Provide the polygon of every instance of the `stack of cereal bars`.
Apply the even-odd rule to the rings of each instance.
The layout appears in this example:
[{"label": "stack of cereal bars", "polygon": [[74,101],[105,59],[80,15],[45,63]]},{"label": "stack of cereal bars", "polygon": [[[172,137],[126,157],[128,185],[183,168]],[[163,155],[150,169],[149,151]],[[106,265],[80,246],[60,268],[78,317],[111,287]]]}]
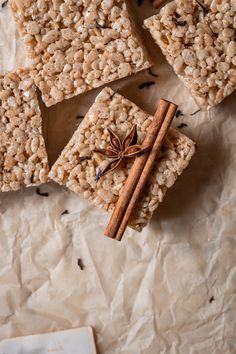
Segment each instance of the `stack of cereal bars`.
[{"label": "stack of cereal bars", "polygon": [[[70,141],[52,168],[50,173],[50,177],[60,184],[66,186],[73,191],[80,194],[102,208],[111,212],[114,208],[128,175],[133,162],[128,159],[126,164],[120,167],[112,173],[106,175],[97,181],[97,177],[100,169],[104,170],[108,162],[107,160],[97,154],[92,153],[96,149],[109,147],[109,136],[107,128],[111,128],[116,134],[124,138],[135,123],[137,127],[138,143],[141,144],[145,137],[147,129],[153,118],[133,103],[119,94],[114,92],[109,88],[105,88],[97,97],[95,101]],[[130,226],[139,231],[148,223],[154,211],[162,201],[167,189],[171,187],[175,182],[177,178],[187,166],[195,151],[195,144],[188,138],[176,130],[171,128],[167,135],[160,155],[153,170],[147,186],[139,205],[130,221]]]},{"label": "stack of cereal bars", "polygon": [[[113,172],[98,179],[99,171],[106,167],[107,160],[94,153],[94,149],[106,147],[109,142],[108,127],[123,138],[133,125],[137,126],[138,143],[142,144],[152,117],[126,98],[106,87],[100,93],[72,138],[52,168],[50,174],[45,146],[42,134],[42,120],[37,95],[36,86],[41,93],[44,103],[49,106],[108,83],[148,68],[153,64],[145,47],[138,28],[133,19],[129,1],[119,0],[11,0],[10,4],[18,27],[28,49],[28,54],[34,63],[31,69],[20,69],[13,73],[8,73],[0,77],[0,115],[1,119],[0,150],[0,188],[2,192],[18,189],[22,186],[32,186],[47,182],[49,177],[95,203],[109,212],[114,208],[133,162],[133,158]],[[133,228],[140,231],[147,223],[167,191],[187,166],[195,150],[195,144],[188,138],[171,127],[167,135],[160,155],[142,197],[130,223]],[[146,26],[151,28],[152,34],[162,26],[155,18],[146,21]],[[185,8],[176,16],[178,21],[190,21],[191,14],[184,20],[185,12],[192,13],[193,7]],[[183,45],[173,40],[173,52]],[[168,14],[163,26],[168,26]],[[164,32],[163,37],[168,38],[168,33]],[[184,52],[182,56],[192,56]],[[184,65],[184,72],[189,70]]]}]

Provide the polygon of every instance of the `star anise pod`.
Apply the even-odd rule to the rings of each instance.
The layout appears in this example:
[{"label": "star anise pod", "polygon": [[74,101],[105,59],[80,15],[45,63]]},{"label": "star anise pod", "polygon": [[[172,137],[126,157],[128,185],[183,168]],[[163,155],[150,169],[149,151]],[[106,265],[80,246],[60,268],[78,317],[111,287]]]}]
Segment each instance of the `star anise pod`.
[{"label": "star anise pod", "polygon": [[99,177],[105,176],[104,175],[113,171],[118,168],[123,161],[128,158],[132,158],[137,156],[143,153],[148,151],[149,148],[142,145],[137,145],[137,132],[136,125],[134,125],[128,135],[127,135],[122,142],[120,139],[112,130],[108,128],[110,139],[110,147],[105,149],[95,149],[94,152],[102,155],[112,160],[102,172]]}]

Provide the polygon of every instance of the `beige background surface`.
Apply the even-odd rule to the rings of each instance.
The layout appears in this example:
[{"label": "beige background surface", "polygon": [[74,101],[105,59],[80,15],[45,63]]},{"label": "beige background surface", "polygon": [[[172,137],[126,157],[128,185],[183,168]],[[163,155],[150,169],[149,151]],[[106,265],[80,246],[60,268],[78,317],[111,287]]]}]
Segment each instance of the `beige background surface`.
[{"label": "beige background surface", "polygon": [[[48,198],[37,196],[35,188],[0,195],[0,339],[89,325],[93,327],[96,333],[99,352],[103,354],[155,354],[163,353],[198,354],[236,354],[236,193],[235,182],[236,160],[236,94],[232,95],[220,105],[207,113],[190,114],[197,110],[197,106],[167,64],[150,37],[146,35],[157,64],[152,70],[159,75],[157,79],[144,72],[130,79],[117,82],[112,87],[119,88],[120,92],[151,113],[155,110],[158,98],[163,97],[175,101],[186,116],[176,119],[173,125],[177,126],[183,122],[189,125],[181,130],[197,142],[197,152],[190,166],[168,194],[149,225],[141,234],[129,230],[121,244],[101,236],[109,218],[106,214],[78,196],[52,183],[41,187],[40,191],[50,193]],[[99,90],[90,93],[65,102],[49,109],[44,109],[45,133],[50,161],[54,161],[79,124],[78,115],[84,115]],[[8,9],[0,11],[0,71],[10,70],[25,63],[24,51]],[[147,1],[142,7],[135,7],[140,20],[154,12]],[[154,79],[156,84],[149,89],[139,90],[138,84]],[[77,265],[77,258],[82,258],[85,268],[82,272]],[[68,215],[60,215],[66,210],[70,211]]]}]

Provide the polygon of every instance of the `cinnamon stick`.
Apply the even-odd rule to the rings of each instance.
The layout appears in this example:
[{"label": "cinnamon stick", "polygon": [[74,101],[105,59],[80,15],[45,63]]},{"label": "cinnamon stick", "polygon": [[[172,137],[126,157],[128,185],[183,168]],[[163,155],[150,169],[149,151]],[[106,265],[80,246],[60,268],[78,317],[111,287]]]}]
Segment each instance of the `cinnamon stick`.
[{"label": "cinnamon stick", "polygon": [[[148,154],[145,154],[136,158],[130,172],[126,182],[123,188],[114,210],[112,216],[106,229],[104,233],[107,237],[115,238],[132,196],[142,173],[148,158]],[[165,118],[167,112],[170,106],[170,102],[165,100],[161,99],[159,103],[157,111],[154,117],[152,122],[148,128],[146,136],[144,140],[143,145],[148,147],[152,149],[158,133],[160,129]]]},{"label": "cinnamon stick", "polygon": [[128,206],[117,233],[115,238],[120,241],[122,238],[131,216],[139,200],[143,190],[153,169],[154,165],[163,143],[167,132],[174,117],[176,112],[177,106],[172,103],[169,108],[166,116],[163,123],[157,136],[151,152],[148,158],[142,173],[135,189]]}]

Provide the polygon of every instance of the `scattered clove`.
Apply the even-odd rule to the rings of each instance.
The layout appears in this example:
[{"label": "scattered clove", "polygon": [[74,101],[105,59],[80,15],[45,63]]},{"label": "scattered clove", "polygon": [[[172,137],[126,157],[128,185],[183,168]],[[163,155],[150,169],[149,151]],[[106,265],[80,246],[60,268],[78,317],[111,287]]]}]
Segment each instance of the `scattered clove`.
[{"label": "scattered clove", "polygon": [[48,197],[49,195],[49,193],[45,192],[46,193],[41,192],[39,188],[36,188],[36,194],[43,197]]},{"label": "scattered clove", "polygon": [[78,258],[77,260],[77,264],[80,269],[80,270],[84,270],[85,269],[82,259]]}]

